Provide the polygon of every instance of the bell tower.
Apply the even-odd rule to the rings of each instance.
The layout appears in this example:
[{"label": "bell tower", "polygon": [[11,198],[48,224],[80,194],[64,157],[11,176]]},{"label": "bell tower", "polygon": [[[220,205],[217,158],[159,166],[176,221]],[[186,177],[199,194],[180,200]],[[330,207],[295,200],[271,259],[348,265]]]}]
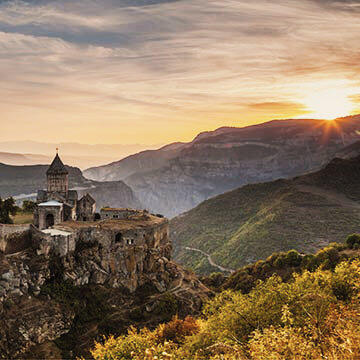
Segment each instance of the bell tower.
[{"label": "bell tower", "polygon": [[66,196],[68,192],[69,186],[68,176],[68,172],[65,167],[58,154],[58,148],[56,155],[53,161],[48,169],[46,173],[47,177],[47,192],[52,193],[57,192]]}]

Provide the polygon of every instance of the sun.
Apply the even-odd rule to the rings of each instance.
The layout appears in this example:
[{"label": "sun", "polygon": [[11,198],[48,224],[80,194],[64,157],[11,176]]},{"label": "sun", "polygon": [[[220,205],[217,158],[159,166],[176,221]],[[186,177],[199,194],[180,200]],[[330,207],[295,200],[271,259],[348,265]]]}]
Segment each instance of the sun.
[{"label": "sun", "polygon": [[349,98],[350,94],[348,89],[344,88],[332,88],[330,89],[316,91],[304,100],[304,104],[308,110],[311,117],[332,120],[336,118],[349,115],[353,109],[353,104]]}]

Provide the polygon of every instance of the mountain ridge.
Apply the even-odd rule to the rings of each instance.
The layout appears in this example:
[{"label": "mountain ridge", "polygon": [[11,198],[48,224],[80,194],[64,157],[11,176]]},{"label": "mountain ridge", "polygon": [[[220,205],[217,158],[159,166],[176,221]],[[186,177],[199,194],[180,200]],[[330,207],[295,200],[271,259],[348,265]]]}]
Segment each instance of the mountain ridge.
[{"label": "mountain ridge", "polygon": [[170,225],[174,246],[175,260],[194,269],[200,273],[207,273],[214,270],[208,263],[205,257],[187,250],[186,247],[192,247],[208,253],[216,263],[224,267],[236,268],[258,260],[263,259],[275,252],[295,249],[301,252],[314,252],[339,238],[358,231],[358,226],[360,219],[360,191],[358,186],[360,179],[360,156],[350,159],[334,159],[321,170],[287,180],[283,179],[270,182],[247,185],[207,200],[203,202],[195,208],[171,220]]},{"label": "mountain ridge", "polygon": [[136,154],[114,164],[94,169],[89,169],[84,172],[85,176],[103,181],[121,179],[131,187],[144,206],[152,211],[173,217],[194,207],[206,199],[246,184],[269,181],[281,178],[288,178],[319,169],[335,156],[337,152],[359,140],[360,115],[329,121],[325,120],[301,119],[275,120],[264,123],[241,128],[223,127],[213,131],[200,133],[192,142],[180,145],[165,152],[164,148]]}]

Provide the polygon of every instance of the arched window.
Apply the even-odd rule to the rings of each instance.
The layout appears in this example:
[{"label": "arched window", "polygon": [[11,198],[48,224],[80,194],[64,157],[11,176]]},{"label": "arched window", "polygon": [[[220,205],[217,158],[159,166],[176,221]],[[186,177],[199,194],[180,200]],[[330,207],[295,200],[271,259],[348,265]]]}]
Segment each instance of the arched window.
[{"label": "arched window", "polygon": [[115,242],[118,243],[122,242],[123,238],[123,237],[121,233],[117,233],[115,237]]}]

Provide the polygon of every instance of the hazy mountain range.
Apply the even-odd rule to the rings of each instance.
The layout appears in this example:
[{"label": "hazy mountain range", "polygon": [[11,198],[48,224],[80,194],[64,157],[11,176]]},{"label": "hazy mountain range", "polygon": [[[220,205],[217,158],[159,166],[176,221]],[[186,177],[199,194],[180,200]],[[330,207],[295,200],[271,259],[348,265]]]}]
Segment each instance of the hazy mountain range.
[{"label": "hazy mountain range", "polygon": [[194,207],[204,200],[246,184],[269,181],[280,178],[287,178],[320,168],[334,157],[336,153],[359,139],[360,116],[352,116],[331,121],[321,120],[277,120],[258,125],[241,128],[222,127],[214,131],[201,133],[191,143],[174,143],[156,150],[141,152],[111,164],[85,170],[84,175],[88,178],[99,181],[114,180],[122,180],[131,187],[143,206],[152,210],[170,217],[175,216]]},{"label": "hazy mountain range", "polygon": [[7,142],[0,142],[0,162],[11,165],[28,165],[47,164],[51,163],[55,153],[56,148],[59,148],[60,153],[65,163],[72,166],[76,166],[82,169],[99,165],[123,158],[133,153],[141,151],[145,149],[158,148],[160,145],[154,145],[132,144],[127,145],[119,144],[98,144],[94,145],[75,143],[48,143],[33,141],[9,141]]}]

